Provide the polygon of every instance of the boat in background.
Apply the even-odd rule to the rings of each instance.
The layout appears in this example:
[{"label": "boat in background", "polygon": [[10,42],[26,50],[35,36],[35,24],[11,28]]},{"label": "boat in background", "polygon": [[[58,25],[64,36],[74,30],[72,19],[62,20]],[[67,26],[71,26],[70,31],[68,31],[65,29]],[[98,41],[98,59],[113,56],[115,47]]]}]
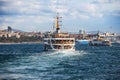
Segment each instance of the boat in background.
[{"label": "boat in background", "polygon": [[89,42],[90,47],[91,46],[111,46],[111,42],[107,40],[100,40],[96,39]]},{"label": "boat in background", "polygon": [[44,50],[75,50],[75,38],[69,36],[69,34],[65,32],[61,32],[60,30],[60,26],[62,26],[58,23],[62,21],[58,20],[62,17],[59,17],[58,13],[56,17],[56,18],[55,22],[56,20],[55,24],[56,30],[46,35],[45,39],[44,37],[44,41],[45,47],[44,45]]},{"label": "boat in background", "polygon": [[107,40],[103,38],[101,38],[99,33],[97,33],[97,39],[94,39],[89,42],[89,45],[92,46],[111,46],[111,41],[109,40]]}]

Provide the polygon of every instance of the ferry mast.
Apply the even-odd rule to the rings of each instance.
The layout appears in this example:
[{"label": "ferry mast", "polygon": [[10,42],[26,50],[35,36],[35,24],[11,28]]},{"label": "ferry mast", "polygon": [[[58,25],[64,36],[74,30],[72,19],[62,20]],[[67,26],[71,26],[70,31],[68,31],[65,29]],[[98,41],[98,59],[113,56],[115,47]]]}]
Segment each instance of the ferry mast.
[{"label": "ferry mast", "polygon": [[59,17],[58,13],[57,13],[55,25],[56,27],[56,33],[60,33],[60,26],[62,26],[58,23],[62,21],[58,20],[63,17]]}]

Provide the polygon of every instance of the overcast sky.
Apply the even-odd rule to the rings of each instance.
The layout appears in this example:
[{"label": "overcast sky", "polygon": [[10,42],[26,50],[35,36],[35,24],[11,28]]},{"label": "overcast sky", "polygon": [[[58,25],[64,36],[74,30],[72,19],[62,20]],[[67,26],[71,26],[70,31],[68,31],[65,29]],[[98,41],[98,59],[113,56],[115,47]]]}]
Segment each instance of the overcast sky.
[{"label": "overcast sky", "polygon": [[56,16],[56,12],[59,12],[62,17],[62,24],[61,29],[64,31],[73,32],[77,32],[81,29],[83,29],[87,31],[94,31],[98,30],[106,32],[120,32],[120,0],[0,0],[0,29],[4,29],[8,27],[6,26],[10,26],[13,28],[25,31],[48,31],[52,30],[53,22],[54,20],[52,19]]}]

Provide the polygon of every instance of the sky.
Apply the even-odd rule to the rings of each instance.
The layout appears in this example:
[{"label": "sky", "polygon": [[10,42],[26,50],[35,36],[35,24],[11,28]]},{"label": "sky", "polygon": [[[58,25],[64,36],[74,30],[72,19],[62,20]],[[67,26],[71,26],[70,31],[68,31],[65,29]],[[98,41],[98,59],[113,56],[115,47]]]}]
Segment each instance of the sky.
[{"label": "sky", "polygon": [[120,0],[0,0],[0,29],[5,29],[9,26],[13,27],[12,28],[21,30],[26,31],[33,31],[38,32],[38,31],[42,32],[47,31],[51,31],[53,26],[54,20],[55,17],[57,12],[58,12],[61,17],[62,15],[62,20],[61,18],[62,23],[61,30],[69,32],[79,32],[79,30],[93,31],[97,31],[110,32],[115,32],[120,33],[120,4]]}]

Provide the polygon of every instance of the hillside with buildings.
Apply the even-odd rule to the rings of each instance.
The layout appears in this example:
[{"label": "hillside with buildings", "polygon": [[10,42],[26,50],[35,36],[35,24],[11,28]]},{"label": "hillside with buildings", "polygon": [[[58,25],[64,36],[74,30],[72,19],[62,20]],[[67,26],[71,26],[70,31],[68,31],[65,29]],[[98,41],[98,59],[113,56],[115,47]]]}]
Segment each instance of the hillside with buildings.
[{"label": "hillside with buildings", "polygon": [[[0,30],[0,43],[19,43],[30,42],[34,43],[32,42],[37,43],[35,42],[39,43],[42,42],[44,37],[49,35],[52,33],[50,32],[43,32],[45,33],[37,32],[25,32],[20,30],[12,29],[12,27],[8,26],[8,28],[4,30]],[[92,33],[94,32],[89,33],[91,32],[87,32],[84,30],[79,30],[79,32],[77,33],[70,33],[69,37],[73,37],[77,40],[91,40],[97,37],[97,33]],[[96,31],[97,32],[98,32],[101,38],[104,38],[111,41],[112,42],[116,42],[120,43],[120,35],[115,33],[111,33],[107,32],[103,33]]]},{"label": "hillside with buildings", "polygon": [[41,42],[43,38],[42,39],[43,35],[41,32],[23,32],[19,30],[18,31],[13,29],[9,26],[8,25],[8,29],[4,30],[0,30],[0,43],[16,43],[29,42]]}]

